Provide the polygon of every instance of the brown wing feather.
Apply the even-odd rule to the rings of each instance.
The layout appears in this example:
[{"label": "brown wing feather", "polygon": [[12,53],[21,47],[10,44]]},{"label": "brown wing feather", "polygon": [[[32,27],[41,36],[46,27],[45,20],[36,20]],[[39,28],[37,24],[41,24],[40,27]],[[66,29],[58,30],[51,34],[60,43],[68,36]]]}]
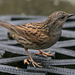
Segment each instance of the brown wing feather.
[{"label": "brown wing feather", "polygon": [[[28,40],[32,42],[38,44],[39,42],[38,40],[37,37],[34,37],[39,35],[36,35],[38,33],[35,30],[33,30],[33,27],[30,28],[29,26],[27,26],[26,27],[25,26],[23,27],[23,25],[20,25],[20,26],[13,26],[10,28],[15,31],[17,34],[23,37],[23,38],[26,38]],[[22,27],[23,27],[23,28]],[[28,28],[29,27],[29,28]]]},{"label": "brown wing feather", "polygon": [[48,36],[43,33],[42,33],[41,29],[39,29],[36,27],[38,26],[31,23],[29,23],[25,25],[12,26],[11,29],[15,31],[17,34],[30,41],[37,45],[41,45],[41,44],[46,42],[48,40],[49,36]]}]

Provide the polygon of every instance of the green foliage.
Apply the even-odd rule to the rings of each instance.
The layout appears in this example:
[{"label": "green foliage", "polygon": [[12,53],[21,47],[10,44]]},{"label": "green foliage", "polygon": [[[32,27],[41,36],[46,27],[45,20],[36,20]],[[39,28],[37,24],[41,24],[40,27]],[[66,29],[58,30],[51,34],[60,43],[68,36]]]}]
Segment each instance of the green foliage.
[{"label": "green foliage", "polygon": [[22,14],[23,13],[29,15],[49,15],[53,12],[56,11],[61,10],[72,13],[75,13],[75,6],[74,6],[68,2],[66,2],[62,1],[62,3],[60,0],[59,5],[55,6],[54,3],[55,0],[3,0],[1,1],[0,2],[0,14]]}]

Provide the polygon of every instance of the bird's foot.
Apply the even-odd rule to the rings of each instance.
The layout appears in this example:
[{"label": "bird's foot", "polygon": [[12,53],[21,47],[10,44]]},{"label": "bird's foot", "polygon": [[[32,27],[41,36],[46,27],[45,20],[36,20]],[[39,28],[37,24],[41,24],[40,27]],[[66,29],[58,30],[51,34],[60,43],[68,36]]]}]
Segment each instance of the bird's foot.
[{"label": "bird's foot", "polygon": [[[35,68],[37,66],[41,68],[43,67],[39,65],[41,63],[36,63],[33,59],[29,59],[30,62],[32,62],[32,64]],[[30,64],[26,58],[24,61],[24,64],[28,63],[27,64],[29,65]]]},{"label": "bird's foot", "polygon": [[41,63],[36,63],[33,59],[29,59],[30,62],[32,62],[32,64],[35,68],[36,66],[42,68],[42,66],[38,65]]},{"label": "bird's foot", "polygon": [[49,56],[53,56],[54,55],[50,54],[50,50],[49,52],[44,52],[41,50],[38,51],[41,53],[37,53],[34,55],[40,55],[41,54],[45,57]]}]

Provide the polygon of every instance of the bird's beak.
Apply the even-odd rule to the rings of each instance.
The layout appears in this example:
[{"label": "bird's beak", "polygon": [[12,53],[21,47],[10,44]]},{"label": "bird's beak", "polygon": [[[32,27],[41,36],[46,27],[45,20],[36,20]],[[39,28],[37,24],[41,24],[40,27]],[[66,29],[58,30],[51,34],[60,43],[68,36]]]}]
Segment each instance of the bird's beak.
[{"label": "bird's beak", "polygon": [[68,14],[68,18],[75,15],[72,14]]}]

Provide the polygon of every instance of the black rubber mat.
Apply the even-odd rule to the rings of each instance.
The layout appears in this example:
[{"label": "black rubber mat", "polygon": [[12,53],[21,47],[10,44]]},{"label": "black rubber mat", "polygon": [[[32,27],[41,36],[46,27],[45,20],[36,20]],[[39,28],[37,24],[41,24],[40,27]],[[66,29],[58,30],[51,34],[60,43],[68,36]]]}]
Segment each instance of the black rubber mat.
[{"label": "black rubber mat", "polygon": [[[61,37],[57,43],[53,46],[50,48],[42,50],[48,52],[49,51],[55,56],[53,57],[46,57],[40,56],[42,55],[36,56],[35,53],[39,52],[36,50],[29,50],[29,52],[34,60],[37,62],[42,63],[40,64],[44,67],[41,68],[37,68],[39,67],[34,68],[30,62],[30,65],[25,64],[24,66],[23,60],[27,58],[28,60],[29,58],[24,49],[21,45],[10,36],[10,34],[7,29],[4,28],[0,26],[0,74],[3,75],[75,75],[75,17],[72,18],[68,19],[63,28]],[[16,24],[21,24],[31,22],[43,21],[48,17],[34,16],[25,16],[23,17],[14,15],[12,16],[5,16],[6,20],[11,23]]]}]

